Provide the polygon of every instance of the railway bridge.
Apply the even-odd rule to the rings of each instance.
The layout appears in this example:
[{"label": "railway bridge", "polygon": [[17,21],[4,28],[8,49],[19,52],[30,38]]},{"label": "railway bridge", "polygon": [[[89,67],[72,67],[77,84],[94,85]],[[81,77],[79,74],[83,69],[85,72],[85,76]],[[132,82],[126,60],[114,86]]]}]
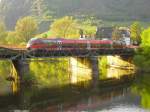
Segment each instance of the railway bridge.
[{"label": "railway bridge", "polygon": [[112,55],[129,56],[133,56],[135,52],[135,49],[133,48],[110,48],[104,49],[106,48],[98,49],[91,50],[89,49],[80,49],[64,50],[59,50],[61,49],[55,50],[43,50],[45,49],[29,50],[31,51],[24,49],[26,48],[12,48],[0,47],[0,59],[4,59],[17,60],[24,60],[34,58],[53,58],[70,57],[96,57],[104,55]]},{"label": "railway bridge", "polygon": [[[99,49],[89,50],[91,49],[86,49],[68,50],[59,50],[61,49],[55,50],[46,50],[42,49],[38,50],[29,50],[31,51],[24,49],[26,48],[16,48],[0,47],[0,59],[3,60],[11,60],[13,64],[15,69],[16,69],[17,73],[20,78],[19,79],[21,83],[23,79],[23,77],[22,79],[24,72],[24,68],[29,68],[27,64],[25,64],[26,60],[37,59],[39,58],[45,60],[43,59],[50,58],[54,58],[71,57],[77,57],[81,58],[88,57],[91,63],[92,67],[93,83],[94,81],[93,85],[96,87],[98,80],[99,75],[98,58],[99,56],[108,55],[118,55],[124,57],[133,57],[133,56],[135,53],[135,49],[129,48],[116,48]],[[27,69],[26,71],[28,71]]]}]

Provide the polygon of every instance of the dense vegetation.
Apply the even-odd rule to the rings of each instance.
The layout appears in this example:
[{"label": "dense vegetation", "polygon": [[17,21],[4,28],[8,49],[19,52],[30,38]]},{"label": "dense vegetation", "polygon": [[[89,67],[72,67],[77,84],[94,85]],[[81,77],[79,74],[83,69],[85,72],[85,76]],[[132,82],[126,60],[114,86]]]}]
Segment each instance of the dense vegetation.
[{"label": "dense vegetation", "polygon": [[65,15],[77,16],[75,17],[81,18],[86,15],[90,16],[94,16],[100,19],[105,20],[118,21],[135,20],[139,20],[146,21],[150,19],[150,15],[148,11],[150,8],[149,9],[150,1],[148,0],[1,0],[0,9],[0,14],[5,20],[7,24],[8,28],[9,28],[13,29],[17,20],[21,17],[32,15],[37,16],[40,22],[47,19],[48,22],[50,18],[52,20],[54,19],[52,18],[57,18],[62,17]]},{"label": "dense vegetation", "polygon": [[90,37],[93,37],[96,31],[96,26],[92,23],[96,22],[91,19],[93,18],[88,18],[84,20],[82,20],[76,19],[71,16],[66,16],[59,19],[56,19],[53,23],[49,24],[49,29],[43,33],[38,33],[38,31],[39,27],[40,27],[38,22],[37,19],[31,16],[26,16],[26,17],[19,19],[16,24],[14,31],[7,31],[4,22],[1,21],[0,24],[0,34],[1,32],[0,39],[1,39],[0,43],[3,44],[11,44],[15,45],[16,44],[20,45],[24,45],[32,38],[36,36],[37,37],[45,38],[50,37],[55,37],[72,38],[79,38],[79,30],[82,29],[84,34]]},{"label": "dense vegetation", "polygon": [[150,72],[150,67],[149,69],[150,63],[150,59],[149,61],[150,57],[150,28],[147,28],[149,29],[145,29],[142,33],[141,36],[142,40],[141,38],[141,46],[140,44],[141,48],[142,49],[138,49],[140,50],[138,51],[136,56],[134,57],[134,61],[137,66],[141,69],[147,72]]}]

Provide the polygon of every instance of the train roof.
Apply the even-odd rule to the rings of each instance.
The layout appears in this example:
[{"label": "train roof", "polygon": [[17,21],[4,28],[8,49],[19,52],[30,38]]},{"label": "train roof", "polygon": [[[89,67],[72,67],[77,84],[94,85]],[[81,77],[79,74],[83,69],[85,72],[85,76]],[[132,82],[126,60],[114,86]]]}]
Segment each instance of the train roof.
[{"label": "train roof", "polygon": [[113,40],[107,39],[100,40],[96,40],[90,39],[92,40],[88,39],[83,39],[85,40],[81,39],[72,39],[58,38],[40,38],[34,37],[36,38],[31,38],[30,41],[43,40],[57,40],[55,41],[59,40],[63,40],[66,41],[64,40],[69,41],[97,41],[108,42]]}]

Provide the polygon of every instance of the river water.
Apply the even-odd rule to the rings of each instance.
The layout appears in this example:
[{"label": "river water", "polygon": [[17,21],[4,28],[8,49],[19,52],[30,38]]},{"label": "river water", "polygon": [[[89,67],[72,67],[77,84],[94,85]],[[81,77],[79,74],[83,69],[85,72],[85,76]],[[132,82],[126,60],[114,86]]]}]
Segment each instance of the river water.
[{"label": "river water", "polygon": [[[103,74],[100,74],[99,82],[96,88],[92,86],[92,82],[89,77],[82,75],[82,81],[80,75],[76,75],[78,80],[72,82],[72,76],[68,73],[62,67],[62,70],[56,72],[56,65],[54,65],[49,68],[48,64],[44,65],[43,63],[39,63],[35,62],[30,64],[30,68],[32,66],[31,74],[26,76],[26,79],[32,79],[31,83],[23,83],[20,90],[14,79],[11,79],[10,74],[14,73],[10,62],[6,62],[2,61],[4,62],[0,62],[0,112],[59,112],[81,112],[79,111],[88,112],[130,112],[150,112],[150,74],[141,74],[143,73],[137,74],[132,70],[118,69],[110,67],[104,70]],[[64,64],[59,66],[67,66],[67,63],[63,63]]]}]

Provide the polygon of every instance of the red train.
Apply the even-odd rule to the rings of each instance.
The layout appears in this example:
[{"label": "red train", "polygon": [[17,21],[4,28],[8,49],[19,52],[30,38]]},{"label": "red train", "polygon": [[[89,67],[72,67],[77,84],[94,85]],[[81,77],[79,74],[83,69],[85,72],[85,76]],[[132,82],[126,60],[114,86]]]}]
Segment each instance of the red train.
[{"label": "red train", "polygon": [[62,50],[81,49],[92,49],[109,48],[116,48],[121,47],[121,48],[125,47],[125,44],[121,42],[117,41],[113,42],[115,41],[109,40],[85,40],[71,39],[53,38],[55,39],[43,38],[33,38],[28,42],[27,47],[28,50],[33,49],[42,49],[55,50],[59,50],[64,49]]}]

